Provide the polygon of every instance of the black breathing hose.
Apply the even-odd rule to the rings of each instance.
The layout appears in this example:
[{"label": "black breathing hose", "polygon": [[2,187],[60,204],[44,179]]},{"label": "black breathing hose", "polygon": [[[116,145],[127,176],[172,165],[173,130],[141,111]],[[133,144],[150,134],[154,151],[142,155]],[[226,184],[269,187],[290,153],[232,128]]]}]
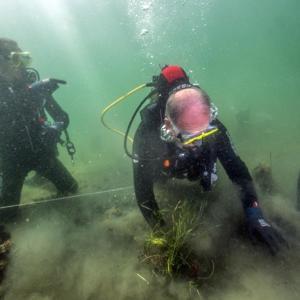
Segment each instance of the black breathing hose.
[{"label": "black breathing hose", "polygon": [[126,155],[132,159],[136,159],[135,158],[132,153],[129,152],[127,144],[128,137],[131,127],[136,116],[139,111],[146,101],[150,98],[155,94],[157,93],[157,90],[155,89],[149,93],[141,102],[136,108],[129,122],[125,133],[124,142],[124,148]]}]

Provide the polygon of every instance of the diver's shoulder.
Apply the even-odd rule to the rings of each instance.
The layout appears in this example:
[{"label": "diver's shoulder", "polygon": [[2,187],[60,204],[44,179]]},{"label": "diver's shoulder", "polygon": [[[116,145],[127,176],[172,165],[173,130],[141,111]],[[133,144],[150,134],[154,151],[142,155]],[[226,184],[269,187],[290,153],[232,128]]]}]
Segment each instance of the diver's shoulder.
[{"label": "diver's shoulder", "polygon": [[227,129],[223,123],[218,119],[216,119],[212,121],[211,124],[212,125],[218,128],[220,132],[226,132],[227,130]]}]

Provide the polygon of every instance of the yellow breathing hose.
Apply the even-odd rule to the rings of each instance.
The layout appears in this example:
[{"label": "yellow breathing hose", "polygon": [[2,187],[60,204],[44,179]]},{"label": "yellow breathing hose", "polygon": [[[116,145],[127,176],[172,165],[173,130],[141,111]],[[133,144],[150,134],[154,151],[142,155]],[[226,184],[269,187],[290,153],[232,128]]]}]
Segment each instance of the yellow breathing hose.
[{"label": "yellow breathing hose", "polygon": [[[107,112],[110,111],[110,110],[121,102],[123,101],[133,94],[146,87],[148,85],[146,84],[142,84],[133,89],[124,95],[118,98],[102,110],[101,115],[101,121],[104,127],[108,128],[107,129],[112,131],[124,137],[125,137],[125,133],[118,129],[110,126],[105,122],[104,118]],[[132,138],[128,136],[128,139],[132,144],[133,140]]]}]

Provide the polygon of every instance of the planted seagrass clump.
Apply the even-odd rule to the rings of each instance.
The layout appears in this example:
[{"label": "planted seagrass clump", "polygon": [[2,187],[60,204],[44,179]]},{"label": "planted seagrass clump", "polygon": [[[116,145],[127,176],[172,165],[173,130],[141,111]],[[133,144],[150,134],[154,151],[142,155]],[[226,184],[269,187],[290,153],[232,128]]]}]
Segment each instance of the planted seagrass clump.
[{"label": "planted seagrass clump", "polygon": [[277,191],[276,190],[276,186],[272,175],[272,169],[270,165],[263,163],[259,163],[253,170],[253,176],[255,180],[255,181],[263,193],[271,195],[272,194]]},{"label": "planted seagrass clump", "polygon": [[[187,202],[183,202],[179,201],[171,214],[171,225],[164,230],[153,231],[145,241],[144,250],[140,261],[151,266],[156,274],[159,274],[173,278],[184,277],[195,282],[202,279],[206,279],[212,275],[214,266],[212,261],[204,257],[199,256],[191,247],[189,243],[193,237],[195,230],[199,230],[199,210],[196,210],[189,206]],[[201,215],[202,210],[201,208],[200,213]]]}]

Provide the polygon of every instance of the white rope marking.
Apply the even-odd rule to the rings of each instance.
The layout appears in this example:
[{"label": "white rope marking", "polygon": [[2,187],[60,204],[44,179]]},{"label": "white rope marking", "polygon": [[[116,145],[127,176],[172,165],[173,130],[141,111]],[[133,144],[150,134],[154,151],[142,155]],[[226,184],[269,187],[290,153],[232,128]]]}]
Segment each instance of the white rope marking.
[{"label": "white rope marking", "polygon": [[118,192],[128,190],[134,188],[131,186],[124,186],[126,187],[122,187],[105,190],[94,192],[79,194],[62,197],[55,198],[44,200],[27,203],[4,206],[0,207],[0,210],[2,210],[10,208],[18,207],[33,206],[39,204],[51,202],[54,202],[67,199],[66,200],[84,197],[98,195],[109,193]]}]

